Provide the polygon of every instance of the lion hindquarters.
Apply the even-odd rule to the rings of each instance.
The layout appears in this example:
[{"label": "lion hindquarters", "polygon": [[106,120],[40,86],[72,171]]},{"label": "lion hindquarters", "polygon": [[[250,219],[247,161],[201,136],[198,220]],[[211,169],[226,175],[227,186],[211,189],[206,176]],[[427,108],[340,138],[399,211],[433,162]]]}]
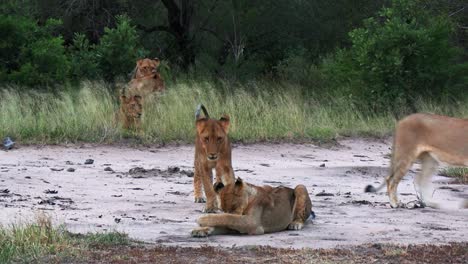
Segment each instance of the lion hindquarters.
[{"label": "lion hindquarters", "polygon": [[293,209],[293,218],[292,222],[288,225],[288,229],[293,230],[298,230],[302,229],[305,222],[311,215],[315,216],[312,210],[312,203],[310,197],[306,188],[304,185],[298,185],[294,190],[294,197],[295,197]]}]

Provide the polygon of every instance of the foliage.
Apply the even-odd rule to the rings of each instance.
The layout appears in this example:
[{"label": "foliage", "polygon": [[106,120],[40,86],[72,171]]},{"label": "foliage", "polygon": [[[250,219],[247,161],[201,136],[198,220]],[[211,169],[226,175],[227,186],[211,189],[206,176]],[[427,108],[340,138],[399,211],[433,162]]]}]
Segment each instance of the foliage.
[{"label": "foliage", "polygon": [[44,26],[39,26],[31,19],[24,17],[16,16],[0,15],[0,32],[2,32],[2,38],[0,41],[0,81],[7,82],[15,82],[32,86],[45,85],[51,85],[65,81],[70,68],[68,59],[65,53],[65,48],[63,44],[63,38],[51,35],[55,27],[60,25],[60,21],[51,19],[47,20]]},{"label": "foliage", "polygon": [[123,15],[117,17],[117,24],[115,28],[105,28],[104,32],[105,32],[96,48],[96,55],[98,59],[99,66],[102,72],[103,76],[106,80],[113,80],[115,77],[127,75],[135,67],[135,61],[139,58],[143,57],[148,53],[138,45],[138,35],[135,26],[132,26],[129,17]]},{"label": "foliage", "polygon": [[436,98],[446,98],[459,95],[468,83],[468,63],[458,63],[460,59],[460,53],[451,41],[452,25],[446,17],[435,17],[425,10],[418,8],[417,1],[401,0],[394,0],[391,7],[384,8],[374,17],[365,20],[364,26],[349,32],[352,45],[348,50],[342,50],[337,53],[334,60],[324,65],[324,69],[328,74],[331,83],[340,86],[351,97],[355,99],[365,107],[373,111],[382,111],[390,107],[395,111],[409,106],[409,111],[415,111],[415,100],[421,96]]},{"label": "foliage", "polygon": [[85,35],[80,33],[75,33],[71,47],[69,49],[71,65],[71,77],[76,80],[80,80],[84,79],[95,80],[100,79],[101,73],[97,58],[97,53],[95,49],[95,45],[91,44]]}]

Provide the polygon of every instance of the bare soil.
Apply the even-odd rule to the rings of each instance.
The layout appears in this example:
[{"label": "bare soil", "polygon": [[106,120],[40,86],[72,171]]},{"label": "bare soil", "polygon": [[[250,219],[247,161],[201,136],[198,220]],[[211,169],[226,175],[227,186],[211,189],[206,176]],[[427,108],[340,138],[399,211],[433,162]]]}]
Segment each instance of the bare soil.
[{"label": "bare soil", "polygon": [[[389,141],[353,139],[340,141],[338,145],[330,147],[321,147],[310,144],[272,144],[238,145],[233,148],[233,164],[236,175],[253,184],[278,186],[283,185],[293,187],[298,184],[303,184],[308,188],[317,218],[308,222],[303,230],[282,232],[257,236],[232,235],[197,238],[190,237],[190,232],[196,225],[196,219],[202,215],[203,204],[193,203],[193,146],[147,147],[103,146],[99,145],[45,146],[21,146],[9,151],[0,151],[0,224],[8,224],[31,220],[37,211],[45,211],[52,216],[56,224],[65,224],[70,231],[78,233],[114,230],[128,233],[131,238],[163,246],[174,246],[178,248],[164,247],[163,251],[190,252],[197,255],[197,249],[176,249],[182,247],[215,247],[234,248],[250,246],[269,246],[258,252],[281,252],[300,248],[336,250],[340,247],[351,248],[365,244],[390,243],[403,245],[422,244],[445,245],[450,242],[459,242],[466,246],[468,239],[468,209],[455,209],[463,197],[468,197],[468,185],[452,184],[450,178],[439,176],[432,178],[435,185],[434,199],[454,209],[434,209],[426,208],[404,209],[391,209],[385,192],[375,194],[363,193],[365,185],[381,183],[388,170],[390,147]],[[420,167],[416,164],[399,186],[400,199],[411,207],[416,199],[412,178]],[[373,247],[362,246],[366,250],[374,251]],[[91,164],[85,164],[88,159],[94,160]],[[129,254],[135,249],[127,248]]]},{"label": "bare soil", "polygon": [[431,263],[435,264],[446,263],[468,263],[468,243],[452,243],[447,245],[418,245],[402,246],[382,244],[369,244],[344,248],[324,249],[299,249],[264,247],[238,247],[234,248],[212,247],[206,247],[190,248],[157,246],[145,247],[138,246],[101,249],[92,251],[86,258],[86,263],[157,263],[233,263],[391,263],[398,264],[402,263],[409,264]]}]

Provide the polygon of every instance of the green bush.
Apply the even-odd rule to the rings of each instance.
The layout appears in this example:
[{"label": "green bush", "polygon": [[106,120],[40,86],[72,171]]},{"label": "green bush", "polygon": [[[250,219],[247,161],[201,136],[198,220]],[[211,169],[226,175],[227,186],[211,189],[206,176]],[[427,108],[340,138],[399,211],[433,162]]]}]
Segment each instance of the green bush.
[{"label": "green bush", "polygon": [[73,79],[78,80],[86,79],[93,80],[100,79],[101,73],[98,62],[96,54],[95,45],[92,45],[84,34],[79,33],[75,33],[72,44],[69,50],[71,65],[71,75]]},{"label": "green bush", "polygon": [[425,10],[418,8],[417,1],[401,0],[393,0],[391,7],[383,8],[376,17],[365,20],[364,27],[353,30],[349,34],[352,45],[348,50],[340,50],[332,60],[327,62],[323,67],[328,77],[330,84],[338,86],[350,97],[355,99],[364,107],[373,111],[382,111],[390,107],[393,112],[404,110],[415,111],[415,101],[420,97],[427,97],[445,99],[462,94],[462,89],[466,87],[467,83],[468,64],[459,63],[459,51],[450,40],[453,28],[447,17],[434,17]]},{"label": "green bush", "polygon": [[68,59],[66,55],[62,37],[52,35],[56,26],[60,25],[60,21],[51,19],[47,20],[44,26],[40,26],[34,21],[28,18],[16,16],[0,15],[0,32],[2,32],[2,38],[0,41],[0,81],[18,83],[30,86],[53,85],[58,82],[60,83],[66,80],[70,68]]},{"label": "green bush", "polygon": [[117,23],[116,28],[105,28],[105,32],[96,48],[96,52],[100,69],[102,70],[103,76],[106,80],[113,80],[117,77],[126,75],[131,72],[135,65],[136,59],[144,57],[149,53],[141,47],[138,42],[138,35],[135,26],[131,25],[130,19],[126,16],[122,15],[117,17]]}]

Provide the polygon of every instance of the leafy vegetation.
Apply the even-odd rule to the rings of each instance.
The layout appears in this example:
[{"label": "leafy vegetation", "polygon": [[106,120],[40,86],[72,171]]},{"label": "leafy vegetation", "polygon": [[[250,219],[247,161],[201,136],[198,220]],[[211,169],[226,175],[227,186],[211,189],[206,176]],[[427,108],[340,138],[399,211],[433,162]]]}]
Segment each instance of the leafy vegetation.
[{"label": "leafy vegetation", "polygon": [[268,1],[264,2],[203,0],[121,1],[47,1],[9,0],[0,3],[0,89],[4,90],[0,99],[0,136],[12,136],[21,140],[35,142],[87,141],[97,142],[118,140],[133,134],[121,131],[116,118],[117,104],[116,85],[129,80],[128,74],[134,69],[136,59],[144,57],[160,57],[162,61],[160,70],[168,86],[167,93],[151,104],[146,104],[142,132],[134,134],[144,142],[192,141],[192,114],[197,103],[203,103],[213,112],[226,112],[233,116],[233,138],[242,141],[316,139],[329,139],[339,135],[382,135],[391,132],[394,119],[415,111],[427,111],[455,116],[466,117],[468,77],[467,12],[463,1],[355,0],[323,1]]}]

